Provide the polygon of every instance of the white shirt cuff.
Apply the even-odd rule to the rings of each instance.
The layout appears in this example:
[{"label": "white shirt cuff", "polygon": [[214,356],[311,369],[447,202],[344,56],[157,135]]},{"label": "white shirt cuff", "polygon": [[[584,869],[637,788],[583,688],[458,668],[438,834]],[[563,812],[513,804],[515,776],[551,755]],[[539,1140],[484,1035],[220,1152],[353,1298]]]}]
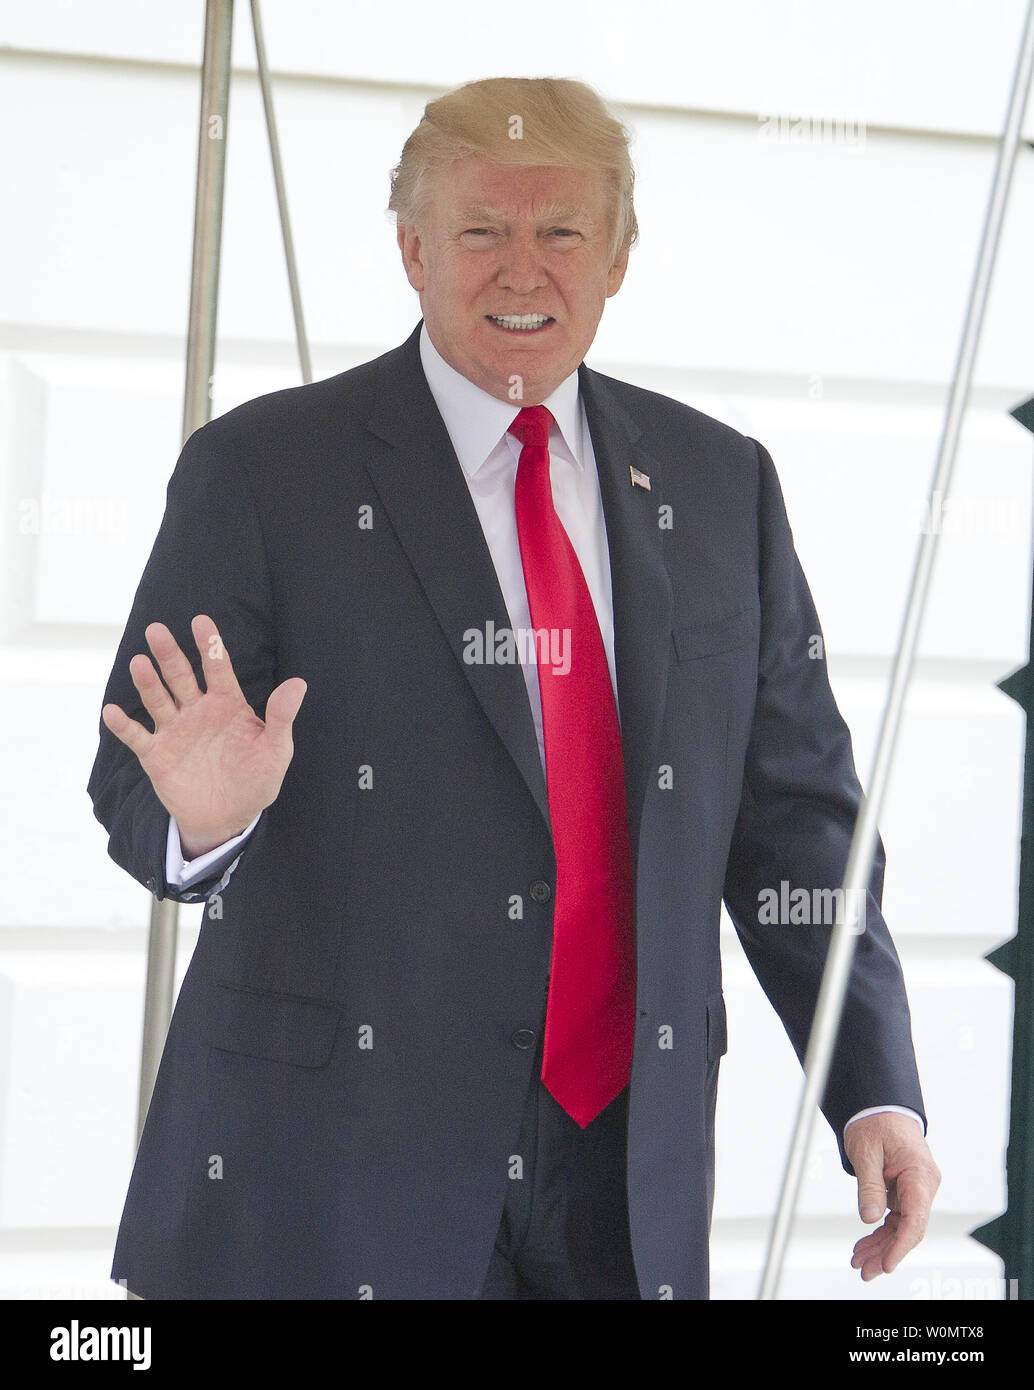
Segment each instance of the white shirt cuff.
[{"label": "white shirt cuff", "polygon": [[218,862],[247,838],[258,822],[261,811],[240,835],[191,860],[184,860],[178,827],[174,817],[170,816],[166,858],[166,881],[169,886],[185,888],[211,873]]},{"label": "white shirt cuff", "polygon": [[899,1113],[911,1117],[917,1121],[923,1129],[925,1137],[926,1127],[921,1116],[911,1108],[898,1105],[887,1105],[867,1108],[853,1115],[845,1124],[845,1133],[848,1126],[856,1120],[871,1115],[882,1113]]}]

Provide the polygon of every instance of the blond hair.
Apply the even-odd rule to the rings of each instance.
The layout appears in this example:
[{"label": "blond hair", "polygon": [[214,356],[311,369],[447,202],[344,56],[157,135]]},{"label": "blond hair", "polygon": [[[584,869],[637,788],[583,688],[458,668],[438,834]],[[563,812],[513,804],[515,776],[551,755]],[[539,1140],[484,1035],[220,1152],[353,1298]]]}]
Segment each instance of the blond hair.
[{"label": "blond hair", "polygon": [[406,141],[398,165],[392,170],[389,208],[401,224],[418,222],[431,202],[433,177],[455,160],[474,155],[498,164],[598,169],[606,176],[615,261],[639,239],[633,200],[634,172],[629,152],[629,133],[590,86],[570,79],[502,77],[470,82],[426,104],[422,119]]}]

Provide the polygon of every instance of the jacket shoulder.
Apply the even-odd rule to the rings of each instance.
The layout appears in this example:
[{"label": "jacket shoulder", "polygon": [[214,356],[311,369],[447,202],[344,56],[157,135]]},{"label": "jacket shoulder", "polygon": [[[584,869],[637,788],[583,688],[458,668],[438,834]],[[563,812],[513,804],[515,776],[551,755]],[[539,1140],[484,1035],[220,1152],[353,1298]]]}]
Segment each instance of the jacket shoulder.
[{"label": "jacket shoulder", "polygon": [[698,452],[715,453],[723,458],[738,457],[756,467],[758,446],[756,441],[731,425],[677,399],[592,370],[588,373],[589,383],[599,394],[606,395],[626,412],[642,433],[646,447],[668,445],[689,446]]},{"label": "jacket shoulder", "polygon": [[253,462],[257,456],[277,451],[277,447],[294,448],[340,437],[342,432],[361,424],[370,414],[376,394],[376,384],[383,370],[399,370],[401,349],[396,348],[378,357],[313,383],[284,388],[249,399],[200,427],[187,442],[196,448],[239,453]]}]

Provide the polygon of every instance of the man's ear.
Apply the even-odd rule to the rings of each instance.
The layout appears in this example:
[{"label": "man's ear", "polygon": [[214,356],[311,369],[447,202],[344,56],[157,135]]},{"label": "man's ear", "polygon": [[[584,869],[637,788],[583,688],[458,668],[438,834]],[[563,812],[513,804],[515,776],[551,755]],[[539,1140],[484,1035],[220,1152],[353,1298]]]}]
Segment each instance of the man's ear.
[{"label": "man's ear", "polygon": [[418,292],[422,292],[424,288],[424,270],[421,258],[421,242],[415,226],[410,224],[399,224],[397,228],[397,239],[407,277],[412,287]]},{"label": "man's ear", "polygon": [[627,248],[609,270],[608,276],[606,297],[610,297],[617,293],[621,286],[627,269],[629,254]]}]

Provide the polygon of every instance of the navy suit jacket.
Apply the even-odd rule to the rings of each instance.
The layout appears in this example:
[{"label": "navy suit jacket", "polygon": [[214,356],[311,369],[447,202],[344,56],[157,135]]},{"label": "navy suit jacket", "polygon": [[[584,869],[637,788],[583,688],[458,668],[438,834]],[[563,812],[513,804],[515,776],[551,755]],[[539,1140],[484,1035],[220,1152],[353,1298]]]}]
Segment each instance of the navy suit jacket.
[{"label": "navy suit jacket", "polygon": [[[510,622],[476,512],[418,358],[419,325],[404,345],[331,379],[254,399],[198,430],[185,445],[169,485],[167,510],[139,587],[104,698],[147,722],[127,669],[149,621],[165,621],[201,672],[189,625],[195,612],[211,614],[254,710],[289,675],[307,679],[289,773],[228,877],[176,892],[164,883],[167,816],[135,757],[103,727],[89,790],[115,860],[154,893],[193,902],[214,893],[179,996],[127,1197],[112,1273],[145,1298],[476,1298],[492,1252],[545,1006],[555,871],[545,784],[520,666],[467,664],[464,633]],[[643,1298],[707,1298],[715,1094],[726,1035],[718,922],[723,897],[750,961],[800,1056],[805,1047],[830,927],[768,923],[759,908],[766,890],[840,886],[860,794],[850,743],[813,641],[821,627],[794,548],[772,459],[760,443],[679,402],[579,367],[579,381],[597,461],[612,569],[617,677],[636,888],[638,1002],[628,1130],[629,1223]],[[881,844],[823,1113],[837,1134],[857,1109],[896,1102],[923,1111],[899,962],[879,909],[884,868]],[[650,489],[631,485],[630,466],[650,478]]]}]

